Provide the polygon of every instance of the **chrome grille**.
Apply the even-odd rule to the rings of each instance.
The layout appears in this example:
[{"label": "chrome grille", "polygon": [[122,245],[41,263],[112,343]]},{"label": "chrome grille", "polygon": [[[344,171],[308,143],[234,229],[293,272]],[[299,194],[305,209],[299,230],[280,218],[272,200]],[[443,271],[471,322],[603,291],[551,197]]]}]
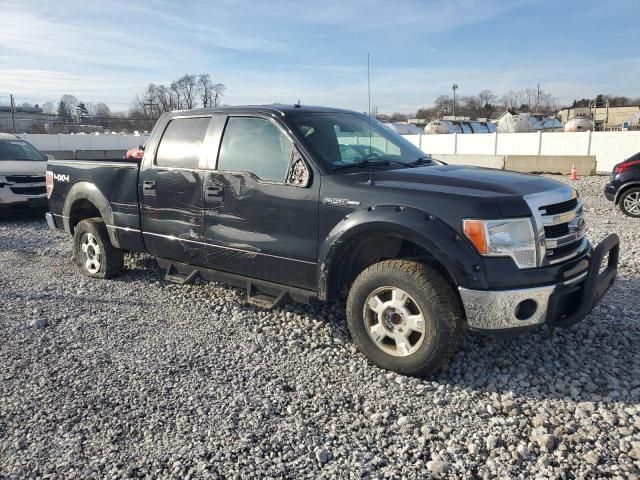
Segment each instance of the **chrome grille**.
[{"label": "chrome grille", "polygon": [[20,195],[25,195],[29,196],[38,195],[42,195],[46,193],[46,189],[45,184],[41,186],[13,186],[9,189],[14,193]]},{"label": "chrome grille", "polygon": [[589,242],[585,236],[586,226],[583,216],[583,207],[575,189],[570,186],[564,185],[551,190],[525,196],[525,199],[529,206],[533,215],[534,226],[537,234],[538,256],[538,265],[543,266],[567,261],[583,253],[589,246]]},{"label": "chrome grille", "polygon": [[45,176],[25,175],[9,175],[5,177],[8,182],[17,184],[28,183],[45,183]]},{"label": "chrome grille", "polygon": [[544,227],[545,233],[545,238],[554,238],[561,237],[570,233],[568,223],[563,224],[546,226]]},{"label": "chrome grille", "polygon": [[551,264],[557,263],[568,260],[576,256],[584,249],[586,242],[584,238],[586,231],[586,224],[583,218],[583,209],[582,204],[577,197],[572,200],[540,207],[540,211],[544,212],[541,216],[545,234],[545,254],[547,261]]},{"label": "chrome grille", "polygon": [[45,176],[35,175],[6,175],[4,178],[5,185],[9,188],[11,192],[17,195],[30,196],[42,196],[46,195]]},{"label": "chrome grille", "polygon": [[546,215],[554,215],[563,213],[568,212],[573,210],[577,207],[578,201],[577,197],[562,203],[540,207],[540,210]]}]

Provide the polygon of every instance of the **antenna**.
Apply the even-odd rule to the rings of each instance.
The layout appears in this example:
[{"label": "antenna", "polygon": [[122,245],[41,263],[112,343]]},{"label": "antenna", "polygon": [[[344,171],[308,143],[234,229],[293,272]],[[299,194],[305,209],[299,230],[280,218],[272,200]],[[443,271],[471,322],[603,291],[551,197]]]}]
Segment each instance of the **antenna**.
[{"label": "antenna", "polygon": [[[372,142],[371,119],[371,99],[370,76],[370,53],[367,53],[367,75],[368,97],[368,115],[369,137],[369,157],[372,152]],[[373,184],[372,175],[372,168],[369,162],[369,184]]]}]

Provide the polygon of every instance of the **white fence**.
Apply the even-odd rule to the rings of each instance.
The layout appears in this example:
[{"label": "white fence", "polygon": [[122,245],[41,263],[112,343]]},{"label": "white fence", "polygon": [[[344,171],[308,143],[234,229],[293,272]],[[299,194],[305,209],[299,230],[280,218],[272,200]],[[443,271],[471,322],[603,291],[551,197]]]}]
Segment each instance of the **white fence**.
[{"label": "white fence", "polygon": [[[616,132],[578,132],[574,133],[556,132],[467,134],[415,135],[404,136],[427,153],[438,154],[491,155],[592,155],[596,157],[597,170],[601,172],[610,172],[615,164],[640,151],[640,131]],[[41,150],[49,151],[76,150],[118,150],[129,149],[145,142],[148,137],[131,135],[116,135],[22,134],[21,136]],[[374,145],[387,151],[388,145]]]},{"label": "white fence", "polygon": [[610,172],[615,164],[640,151],[640,131],[613,131],[611,132],[577,132],[573,133],[557,132],[467,134],[415,135],[405,135],[406,138],[427,153],[436,154],[523,155],[591,155],[596,157],[598,172]]},{"label": "white fence", "polygon": [[100,150],[126,150],[145,143],[148,137],[132,135],[99,135],[55,134],[21,134],[20,137],[31,143],[40,150],[47,151]]}]

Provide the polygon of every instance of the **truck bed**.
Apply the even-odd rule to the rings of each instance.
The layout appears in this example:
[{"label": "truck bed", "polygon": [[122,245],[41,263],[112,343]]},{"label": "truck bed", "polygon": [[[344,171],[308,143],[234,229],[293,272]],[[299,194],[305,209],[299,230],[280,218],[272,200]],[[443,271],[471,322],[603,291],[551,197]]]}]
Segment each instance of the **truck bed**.
[{"label": "truck bed", "polygon": [[[92,195],[91,202],[97,205],[112,235],[113,228],[124,231],[131,230],[136,231],[134,245],[138,243],[137,237],[140,236],[140,220],[138,200],[138,179],[140,164],[136,161],[122,159],[106,160],[79,160],[55,159],[48,162],[47,171],[53,173],[53,188],[49,200],[49,211],[55,216],[56,224],[61,221],[65,229],[71,233],[75,225],[73,215],[70,214],[71,207],[86,200],[88,195]],[[119,245],[123,248],[128,248],[128,245]]]}]

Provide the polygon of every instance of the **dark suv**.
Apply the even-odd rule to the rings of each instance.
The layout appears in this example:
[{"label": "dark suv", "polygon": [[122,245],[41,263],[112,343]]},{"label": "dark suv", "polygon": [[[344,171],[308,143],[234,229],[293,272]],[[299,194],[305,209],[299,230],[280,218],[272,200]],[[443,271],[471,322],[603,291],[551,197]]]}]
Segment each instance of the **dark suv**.
[{"label": "dark suv", "polygon": [[612,173],[612,180],[605,185],[604,193],[607,199],[617,204],[623,213],[631,217],[640,218],[640,152],[620,163],[615,166]]}]

